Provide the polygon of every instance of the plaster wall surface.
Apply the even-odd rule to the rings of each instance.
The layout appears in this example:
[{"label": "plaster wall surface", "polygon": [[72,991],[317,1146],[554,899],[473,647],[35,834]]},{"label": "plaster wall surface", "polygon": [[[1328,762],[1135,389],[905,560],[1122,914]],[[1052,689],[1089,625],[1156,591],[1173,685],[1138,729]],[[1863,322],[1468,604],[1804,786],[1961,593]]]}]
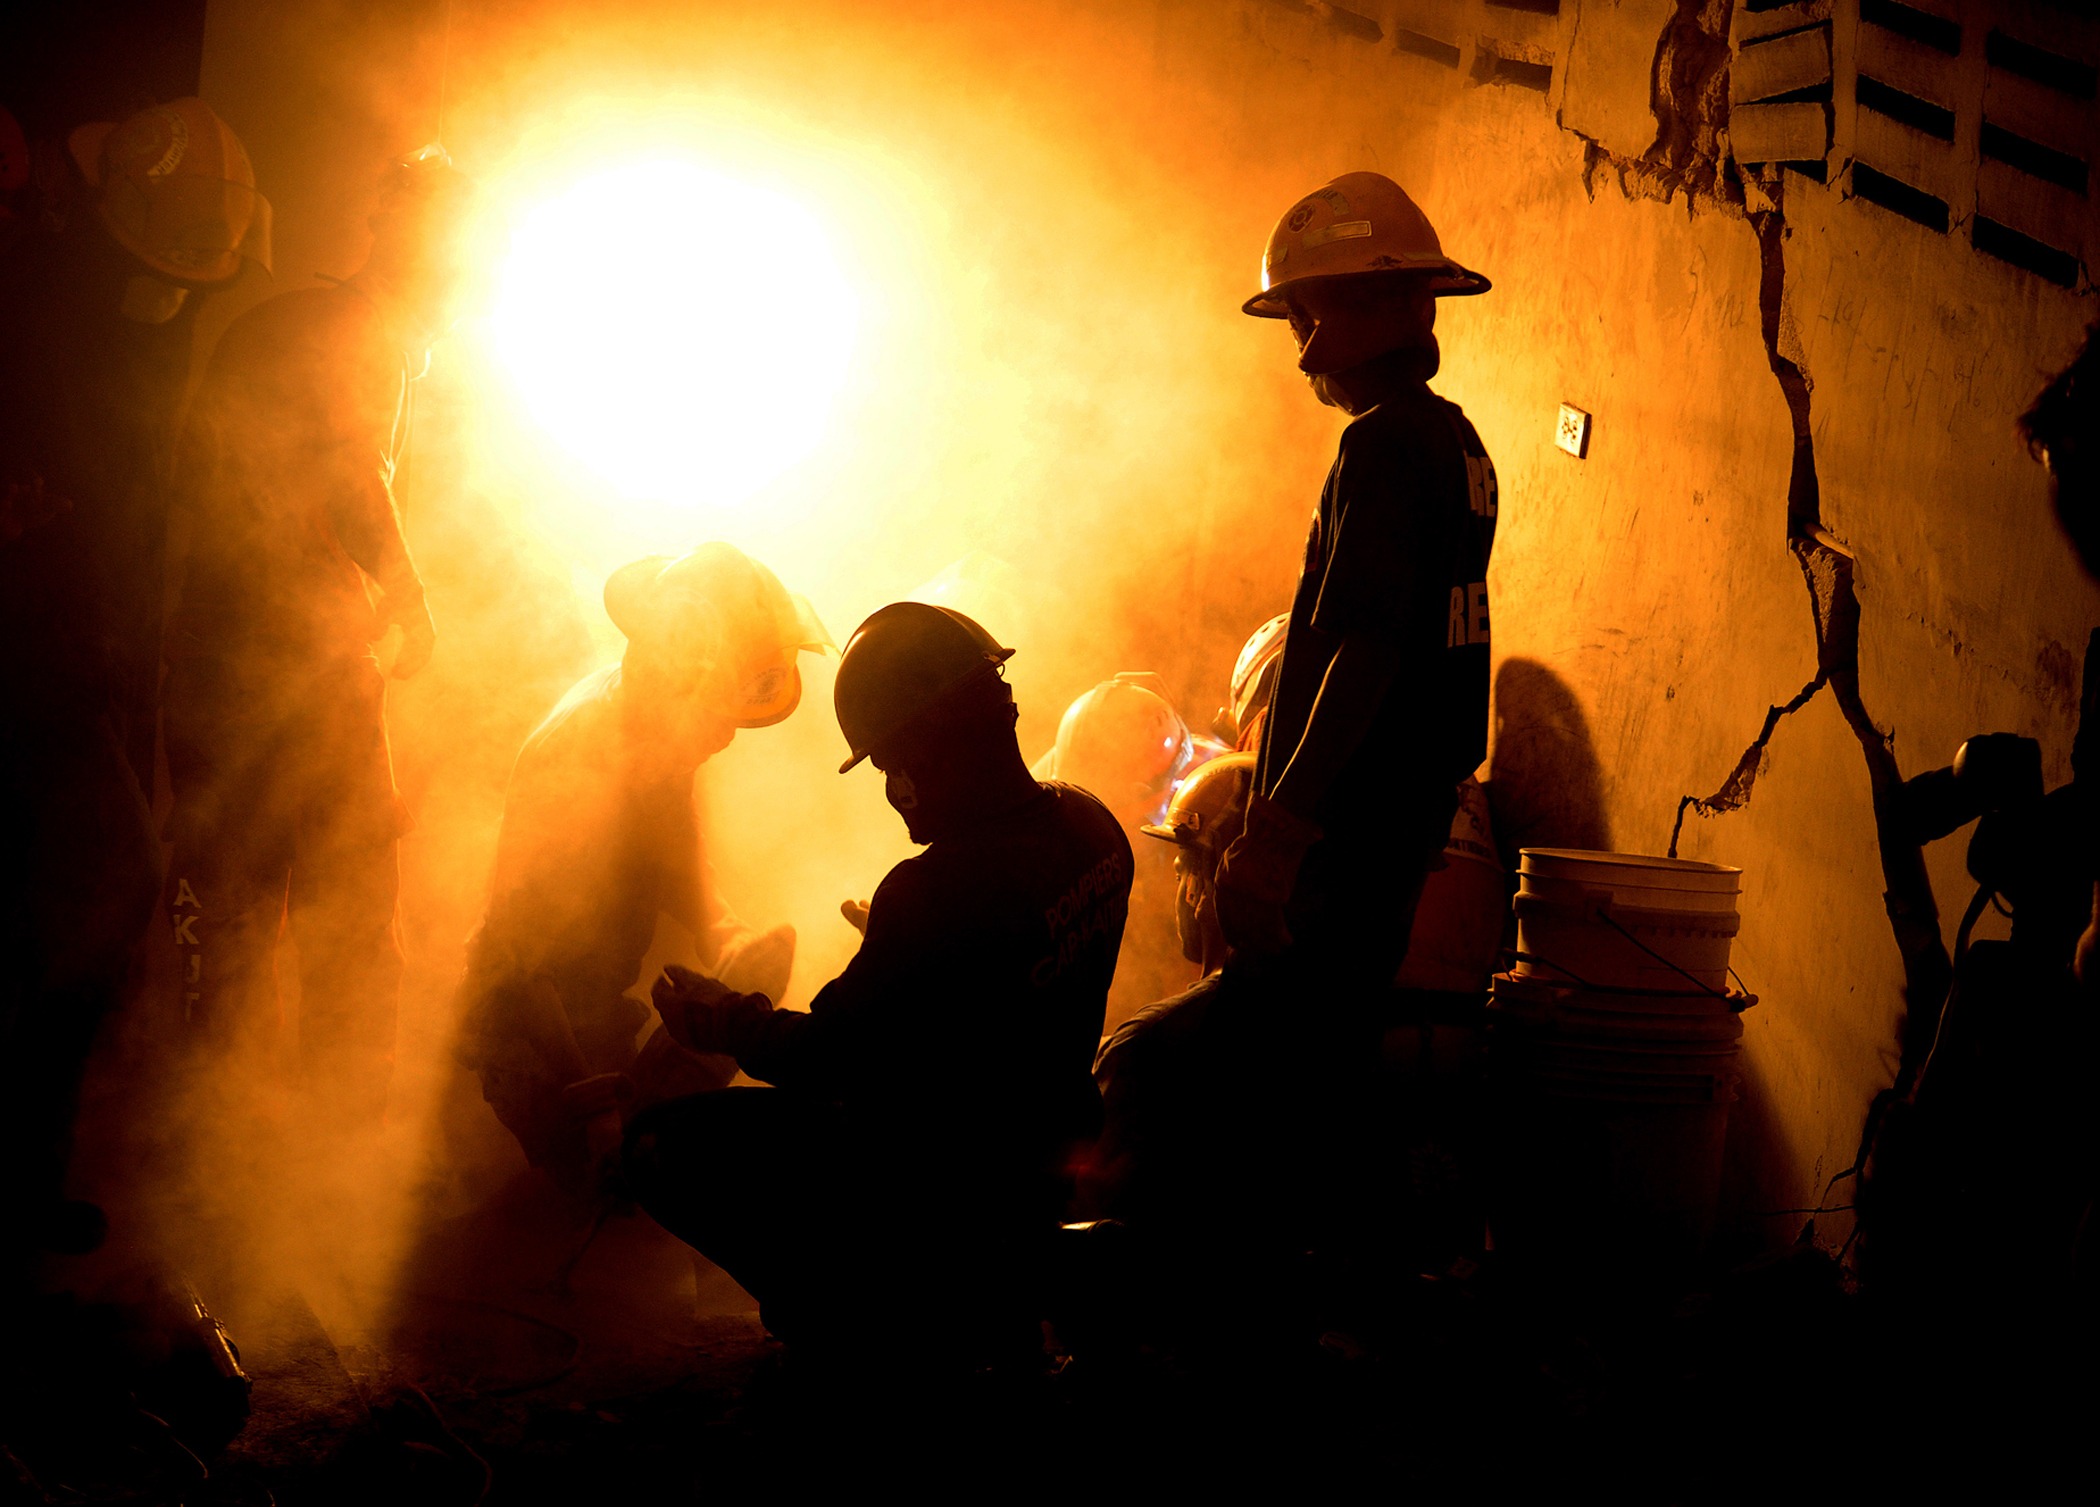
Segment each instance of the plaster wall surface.
[{"label": "plaster wall surface", "polygon": [[[1216,43],[1212,79],[1238,101],[1266,170],[1287,163],[1278,203],[1344,169],[1375,166],[1407,184],[1439,227],[1447,250],[1496,279],[1489,296],[1442,306],[1443,390],[1479,425],[1503,477],[1503,513],[1492,580],[1497,662],[1542,666],[1572,691],[1594,749],[1602,811],[1586,828],[1551,793],[1523,787],[1560,771],[1503,756],[1529,709],[1497,704],[1496,805],[1509,845],[1604,831],[1616,849],[1662,853],[1674,839],[1682,797],[1711,797],[1744,759],[1733,800],[1685,814],[1678,852],[1745,868],[1739,972],[1763,1002],[1746,1018],[1747,1094],[1736,1119],[1736,1220],[1765,1240],[1791,1239],[1808,1209],[1853,1158],[1868,1100],[1892,1080],[1906,1011],[1904,960],[1892,935],[1864,736],[1825,686],[1773,722],[1770,739],[1745,761],[1768,716],[1819,681],[1817,623],[1788,529],[1794,431],[1763,328],[1771,289],[1752,216],[1776,193],[1783,225],[1776,344],[1807,376],[1812,457],[1825,536],[1852,553],[1860,619],[1858,699],[1905,777],[1946,763],[1967,735],[2005,729],[2041,739],[2051,785],[2068,778],[2079,663],[2100,603],[2061,542],[2049,513],[2045,475],[2019,441],[2013,419],[2075,350],[2092,301],[1875,205],[1793,172],[1741,194],[1689,194],[1656,172],[1671,161],[1657,56],[1671,27],[1727,38],[1729,6],[1565,0],[1552,35],[1565,59],[1548,92],[1478,81],[1465,56],[1453,68],[1337,30],[1314,8],[1249,1]],[[1478,57],[1497,8],[1362,3],[1356,8],[1395,31],[1422,25]],[[1927,854],[1947,939],[1972,886],[1962,868],[1962,834]],[[1565,399],[1595,415],[1588,457],[1577,461],[1550,444],[1555,408]],[[1725,114],[1678,128],[1685,140],[1725,125]],[[1837,6],[1836,27],[1857,28],[1856,7]]]},{"label": "plaster wall surface", "polygon": [[[1726,161],[1727,0],[1564,0],[1554,16],[1467,0],[1039,0],[995,6],[657,6],[453,8],[424,4],[276,8],[216,0],[204,89],[248,136],[280,210],[280,279],[355,266],[370,160],[427,138],[449,87],[448,139],[466,162],[501,169],[573,84],[749,99],[865,149],[950,282],[913,317],[942,365],[874,415],[909,439],[899,456],[855,452],[815,479],[845,499],[821,529],[760,518],[735,535],[850,622],[972,547],[1019,560],[1037,617],[1020,667],[1025,735],[1044,740],[1066,698],[1114,669],[1159,667],[1198,721],[1218,702],[1241,637],[1288,601],[1304,525],[1340,425],[1296,380],[1282,331],[1238,317],[1274,217],[1308,189],[1351,169],[1389,172],[1423,203],[1452,254],[1495,279],[1490,295],[1442,305],[1443,392],[1468,410],[1499,466],[1503,510],[1492,578],[1498,692],[1490,769],[1504,842],[1678,851],[1745,869],[1739,972],[1762,1001],[1746,1018],[1749,1081],[1736,1120],[1734,1215],[1758,1239],[1790,1240],[1807,1209],[1853,1156],[1867,1102],[1894,1074],[1907,974],[1886,910],[1869,743],[1885,778],[1944,765],[1966,735],[2000,729],[2041,738],[2050,782],[2066,778],[2080,658],[2100,600],[2069,560],[2013,421],[2093,316],[2090,291],[2061,288],[1852,195],[1840,150],[1823,184],[1792,171],[1739,188]],[[520,701],[463,775],[450,687],[504,666],[518,593],[468,586],[508,503],[433,483],[471,470],[458,455],[418,454],[424,477],[411,527],[455,646],[477,631],[487,643],[420,680],[397,703],[403,777],[452,781],[473,818],[448,817],[457,875],[410,853],[409,886],[441,897],[420,968],[442,979],[470,917],[509,750],[536,713]],[[771,892],[814,940],[875,867],[861,833],[898,846],[878,797],[831,780],[833,730],[806,717],[721,759],[720,862],[776,876]],[[1831,689],[1801,558],[1790,545],[1802,417],[1823,537],[1851,552],[1861,625],[1854,701]],[[1967,895],[1959,838],[1927,853],[1946,934]],[[435,369],[427,432],[472,427],[450,363]],[[789,861],[773,815],[785,802],[832,841]],[[1563,400],[1595,416],[1586,458],[1552,445]],[[1853,55],[1857,5],[1825,5],[1840,73]],[[1805,376],[1793,405],[1773,366],[1774,347]],[[540,669],[557,690],[579,652],[564,648]],[[820,972],[849,941],[807,942]],[[562,618],[580,638],[594,605]]]}]

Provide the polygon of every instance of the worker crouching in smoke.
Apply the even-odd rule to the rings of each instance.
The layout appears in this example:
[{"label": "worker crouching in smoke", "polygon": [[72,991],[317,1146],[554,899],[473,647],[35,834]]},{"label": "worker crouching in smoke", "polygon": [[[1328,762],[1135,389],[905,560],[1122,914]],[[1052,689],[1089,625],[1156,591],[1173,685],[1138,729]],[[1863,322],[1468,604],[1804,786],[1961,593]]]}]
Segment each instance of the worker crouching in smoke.
[{"label": "worker crouching in smoke", "polygon": [[1132,852],[1113,816],[1085,791],[1033,779],[1015,741],[1016,708],[1000,667],[1010,654],[969,617],[937,607],[900,602],[873,614],[846,644],[834,694],[851,755],[842,771],[869,757],[885,776],[887,797],[925,851],[891,870],[869,904],[861,950],[802,1014],[683,970],[669,970],[653,992],[668,1031],[695,1052],[725,1051],[770,1087],[703,1094],[639,1116],[629,1135],[629,1185],[650,1214],[727,1270],[761,1301],[768,1328],[801,1350],[854,1345],[880,1333],[876,1310],[907,1311],[932,1360],[976,1362],[1035,1352],[1040,1309],[1031,1268],[1065,1206],[1072,1152],[1097,1134],[1101,1107],[1089,1073],[1128,908]]},{"label": "worker crouching in smoke", "polygon": [[701,853],[693,795],[694,772],[743,730],[779,724],[800,704],[799,653],[830,647],[820,623],[766,568],[727,544],[711,543],[675,560],[652,556],[615,572],[604,590],[608,614],[629,640],[624,659],[579,681],[526,740],[509,782],[486,916],[472,943],[463,989],[461,1057],[481,1078],[484,1095],[531,1160],[573,1191],[590,1190],[619,1147],[624,1115],[655,1101],[725,1085],[735,1071],[727,1058],[698,1056],[656,1031],[637,1053],[636,1036],[650,1012],[631,995],[662,916],[688,932],[696,961],[741,987],[778,999],[787,982],[796,938],[785,925],[755,936],[721,905]]}]

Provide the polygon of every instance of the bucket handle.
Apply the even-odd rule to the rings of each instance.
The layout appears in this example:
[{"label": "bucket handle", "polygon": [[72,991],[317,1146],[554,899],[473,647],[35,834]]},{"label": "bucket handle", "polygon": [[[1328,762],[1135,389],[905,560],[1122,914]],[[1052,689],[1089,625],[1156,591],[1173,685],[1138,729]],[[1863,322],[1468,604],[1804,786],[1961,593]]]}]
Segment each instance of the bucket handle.
[{"label": "bucket handle", "polygon": [[1501,956],[1518,961],[1540,965],[1565,976],[1579,987],[1603,992],[1600,987],[1592,984],[1570,969],[1542,955],[1512,948],[1502,949]]},{"label": "bucket handle", "polygon": [[[1621,927],[1600,909],[1599,916],[1642,950],[1692,983],[1697,990],[1724,1003],[1732,1013],[1740,1014],[1757,1004],[1757,996],[1748,992],[1746,985],[1740,993],[1717,991],[1652,949]],[[1579,987],[1600,992],[1644,992],[1605,988],[1591,983],[1573,970],[1543,955],[1512,948],[1502,950],[1501,955],[1519,961],[1540,965],[1566,977]],[[1731,966],[1726,970],[1740,987],[1744,982]]]},{"label": "bucket handle", "polygon": [[[1736,995],[1713,989],[1677,964],[1643,942],[1630,930],[1622,925],[1611,915],[1609,906],[1598,906],[1596,916],[1633,945],[1693,984],[1696,988],[1725,1003],[1737,1014],[1754,1004],[1756,997],[1748,992],[1746,986]],[[1742,987],[1742,981],[1731,964],[1726,969],[1729,977]]]}]

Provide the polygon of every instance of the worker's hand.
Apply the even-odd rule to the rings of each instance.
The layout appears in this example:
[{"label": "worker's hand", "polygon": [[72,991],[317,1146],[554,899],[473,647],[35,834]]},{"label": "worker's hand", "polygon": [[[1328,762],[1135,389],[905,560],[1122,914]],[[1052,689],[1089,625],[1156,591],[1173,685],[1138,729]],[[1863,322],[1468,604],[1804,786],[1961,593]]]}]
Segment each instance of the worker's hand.
[{"label": "worker's hand", "polygon": [[698,1053],[723,1052],[735,1055],[741,1035],[736,1026],[747,1017],[771,1011],[771,1001],[762,996],[740,994],[713,978],[675,964],[667,966],[652,988],[651,997],[669,1035],[681,1046]]},{"label": "worker's hand", "polygon": [[426,601],[419,597],[413,607],[404,611],[395,620],[403,630],[403,637],[391,670],[393,678],[405,680],[419,672],[431,658],[435,643],[435,630]]},{"label": "worker's hand", "polygon": [[761,995],[776,1001],[785,996],[795,956],[797,937],[793,925],[783,923],[756,935],[745,931],[737,942],[722,951],[716,967],[716,974],[722,984],[736,993]]},{"label": "worker's hand", "polygon": [[870,908],[868,903],[856,900],[848,900],[841,903],[840,909],[842,917],[859,933],[865,936]]},{"label": "worker's hand", "polygon": [[1229,945],[1241,956],[1256,958],[1275,956],[1292,943],[1284,910],[1293,893],[1304,855],[1322,834],[1318,827],[1301,819],[1257,793],[1250,796],[1244,829],[1220,859],[1216,882],[1216,899],[1219,923]]}]

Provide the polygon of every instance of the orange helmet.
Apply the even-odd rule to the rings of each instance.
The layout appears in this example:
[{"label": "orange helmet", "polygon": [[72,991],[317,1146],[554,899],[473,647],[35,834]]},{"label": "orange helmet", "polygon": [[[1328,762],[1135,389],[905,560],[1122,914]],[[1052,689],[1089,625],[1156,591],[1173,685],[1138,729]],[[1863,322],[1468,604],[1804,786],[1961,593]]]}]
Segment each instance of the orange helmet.
[{"label": "orange helmet", "polygon": [[1427,216],[1396,182],[1376,172],[1347,173],[1297,202],[1278,223],[1269,240],[1262,268],[1262,290],[1244,303],[1243,312],[1259,317],[1286,318],[1289,312],[1281,293],[1290,286],[1314,279],[1386,272],[1429,274],[1433,292],[1439,296],[1479,294],[1490,289],[1489,280],[1446,256]]},{"label": "orange helmet", "polygon": [[685,682],[697,687],[710,708],[740,728],[765,727],[782,721],[798,706],[802,688],[796,655],[832,648],[829,636],[804,599],[790,595],[772,571],[727,543],[708,543],[681,557],[652,556],[623,567],[608,579],[603,595],[608,615],[633,645]]},{"label": "orange helmet", "polygon": [[1091,688],[1070,704],[1064,714],[1046,767],[1050,778],[1079,785],[1134,822],[1132,811],[1156,816],[1174,781],[1187,769],[1194,753],[1188,728],[1167,697],[1163,679],[1152,672],[1124,672]]},{"label": "orange helmet", "polygon": [[240,139],[202,100],[183,98],[143,110],[121,123],[98,122],[81,126],[69,136],[69,149],[87,182],[99,191],[96,210],[110,236],[156,273],[184,284],[212,284],[233,279],[245,260],[270,269],[270,204],[256,190],[252,166]]},{"label": "orange helmet", "polygon": [[1257,757],[1250,752],[1225,753],[1201,765],[1179,785],[1160,823],[1142,826],[1141,832],[1183,847],[1203,846],[1220,853],[1238,834],[1243,823],[1247,794],[1251,785]]}]

